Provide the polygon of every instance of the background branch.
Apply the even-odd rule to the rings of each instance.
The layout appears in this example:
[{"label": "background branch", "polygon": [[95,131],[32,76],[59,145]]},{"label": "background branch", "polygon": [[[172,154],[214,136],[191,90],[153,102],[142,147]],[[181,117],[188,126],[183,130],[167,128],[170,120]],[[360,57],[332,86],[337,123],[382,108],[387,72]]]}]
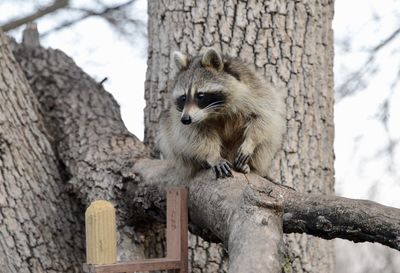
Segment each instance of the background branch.
[{"label": "background branch", "polygon": [[136,2],[136,0],[130,0],[118,5],[109,6],[102,4],[102,11],[96,11],[92,9],[84,8],[78,8],[70,7],[69,10],[74,11],[80,12],[81,14],[75,18],[66,20],[57,26],[51,29],[40,34],[41,37],[44,37],[50,34],[55,32],[72,26],[88,18],[95,16],[100,17],[104,19],[113,26],[120,32],[123,34],[128,34],[121,30],[124,29],[118,26],[121,24],[125,24],[127,23],[132,24],[135,26],[141,25],[140,20],[133,19],[128,16],[123,16],[122,20],[117,20],[119,19],[113,17],[117,11],[122,13],[127,12],[126,8]]},{"label": "background branch", "polygon": [[40,9],[34,13],[28,16],[15,20],[12,21],[1,26],[2,30],[6,32],[12,30],[21,26],[27,23],[32,22],[46,15],[65,7],[69,5],[69,0],[56,0],[50,5],[44,8]]},{"label": "background branch", "polygon": [[376,69],[375,67],[375,63],[377,56],[381,50],[387,46],[392,42],[399,36],[400,32],[400,27],[396,29],[382,41],[380,42],[369,50],[368,51],[369,54],[367,59],[360,68],[349,74],[347,78],[336,88],[337,100],[340,100],[347,96],[352,95],[356,92],[362,89],[366,85],[364,81],[365,78],[373,74]]}]

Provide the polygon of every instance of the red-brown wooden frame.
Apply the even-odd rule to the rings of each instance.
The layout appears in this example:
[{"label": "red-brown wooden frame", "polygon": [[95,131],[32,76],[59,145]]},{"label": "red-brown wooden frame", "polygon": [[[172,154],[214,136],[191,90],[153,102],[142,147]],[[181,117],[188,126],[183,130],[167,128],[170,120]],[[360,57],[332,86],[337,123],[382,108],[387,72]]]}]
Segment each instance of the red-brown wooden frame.
[{"label": "red-brown wooden frame", "polygon": [[98,265],[88,264],[84,264],[84,271],[88,273],[131,273],[137,271],[148,271],[159,270],[178,269],[180,273],[188,273],[188,211],[187,207],[188,195],[188,190],[184,187],[167,188],[167,220],[166,235],[167,255],[165,258],[141,260],[129,262],[119,262],[115,264],[104,264]]}]

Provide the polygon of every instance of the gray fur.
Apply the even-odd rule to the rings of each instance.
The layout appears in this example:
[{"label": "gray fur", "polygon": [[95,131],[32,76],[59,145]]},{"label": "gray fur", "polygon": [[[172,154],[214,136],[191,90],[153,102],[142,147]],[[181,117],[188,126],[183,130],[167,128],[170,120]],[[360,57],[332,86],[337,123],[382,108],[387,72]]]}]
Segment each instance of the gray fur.
[{"label": "gray fur", "polygon": [[174,52],[173,54],[173,58],[175,65],[179,71],[182,70],[186,69],[188,64],[188,59],[186,55],[181,53],[182,52]]},{"label": "gray fur", "polygon": [[202,65],[211,68],[218,70],[216,71],[221,71],[223,68],[223,63],[221,55],[214,49],[213,48],[209,48],[203,55],[202,60]]},{"label": "gray fur", "polygon": [[[221,55],[213,49],[206,52],[210,56],[200,55],[190,58],[184,70],[180,70],[175,79],[175,83],[172,92],[172,104],[183,95],[188,99],[181,113],[173,105],[161,124],[161,133],[159,139],[159,147],[163,155],[172,160],[184,173],[191,174],[202,168],[212,167],[218,177],[231,176],[231,168],[244,173],[253,171],[260,175],[265,176],[276,151],[280,148],[282,136],[285,127],[283,95],[256,73],[254,69],[239,59]],[[201,109],[193,98],[199,92],[208,93],[219,92],[225,96],[224,104]],[[183,115],[189,115],[192,119],[192,124],[184,125],[180,120]],[[216,66],[219,57],[222,61],[221,68]],[[211,58],[217,58],[210,62]]]}]

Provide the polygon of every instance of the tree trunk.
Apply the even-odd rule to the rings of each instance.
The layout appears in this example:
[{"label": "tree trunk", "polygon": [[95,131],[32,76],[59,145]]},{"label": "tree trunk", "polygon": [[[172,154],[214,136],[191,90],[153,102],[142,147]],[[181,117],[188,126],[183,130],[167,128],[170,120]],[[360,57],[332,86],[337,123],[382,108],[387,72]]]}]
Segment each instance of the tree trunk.
[{"label": "tree trunk", "polygon": [[[309,2],[281,1],[239,1],[233,0],[221,2],[216,0],[202,1],[149,1],[149,35],[148,68],[145,89],[145,96],[147,103],[145,110],[145,143],[154,148],[155,141],[162,112],[170,107],[168,94],[171,89],[173,75],[172,52],[178,50],[194,55],[209,47],[213,47],[233,56],[238,56],[251,63],[273,83],[287,90],[287,129],[281,151],[277,156],[273,170],[269,176],[274,180],[295,188],[298,192],[331,194],[334,188],[333,143],[334,131],[333,120],[333,36],[331,25],[333,14],[333,1],[313,1]],[[333,272],[333,243],[304,235],[286,235],[285,239],[287,247],[287,268],[292,268],[293,272]]]},{"label": "tree trunk", "polygon": [[0,32],[0,183],[0,272],[8,273],[27,272],[80,272],[81,264],[84,259],[84,245],[82,236],[75,236],[83,233],[83,208],[65,190],[65,177],[58,160],[52,149],[48,133],[44,125],[40,107],[24,75],[15,60],[8,45],[6,37]]},{"label": "tree trunk", "polygon": [[[37,46],[18,45],[14,43],[14,54],[28,79],[30,96],[25,98],[36,103],[43,130],[48,135],[36,136],[41,141],[45,141],[52,150],[46,153],[55,156],[35,161],[37,165],[44,164],[57,165],[61,181],[54,175],[56,183],[61,184],[59,191],[52,194],[46,194],[48,203],[42,207],[52,208],[54,199],[65,204],[64,212],[78,217],[79,221],[70,221],[78,225],[74,230],[61,222],[71,220],[61,213],[59,217],[64,217],[63,221],[56,219],[63,227],[58,230],[60,240],[70,241],[69,233],[74,234],[74,238],[80,243],[72,253],[77,256],[72,265],[67,265],[71,255],[65,255],[61,252],[54,256],[54,260],[65,260],[68,268],[50,267],[56,272],[73,272],[66,269],[73,268],[78,272],[82,272],[82,265],[85,261],[84,230],[83,224],[84,208],[97,199],[111,200],[119,210],[117,214],[119,231],[118,242],[118,260],[130,260],[163,255],[163,236],[155,236],[160,229],[160,223],[145,226],[138,230],[126,222],[132,222],[131,218],[135,218],[135,212],[131,212],[125,203],[126,199],[121,197],[124,193],[124,185],[132,181],[132,178],[124,180],[121,175],[121,169],[132,166],[135,159],[149,155],[145,146],[134,136],[128,132],[122,121],[118,105],[111,95],[105,91],[103,87],[88,76],[67,56],[59,50],[45,49]],[[23,112],[16,101],[13,109],[7,109],[9,113]],[[53,255],[38,251],[37,255],[51,259]],[[79,211],[67,207],[68,201],[78,207]],[[67,202],[57,198],[64,195],[69,198]],[[10,71],[19,72],[19,67],[15,66]],[[43,184],[41,191],[46,192],[47,185]],[[50,245],[54,238],[45,238]],[[53,223],[45,219],[42,224]],[[41,272],[31,268],[30,272]],[[36,183],[42,181],[37,178]],[[19,146],[18,142],[12,145]],[[65,239],[61,234],[66,234]]]}]

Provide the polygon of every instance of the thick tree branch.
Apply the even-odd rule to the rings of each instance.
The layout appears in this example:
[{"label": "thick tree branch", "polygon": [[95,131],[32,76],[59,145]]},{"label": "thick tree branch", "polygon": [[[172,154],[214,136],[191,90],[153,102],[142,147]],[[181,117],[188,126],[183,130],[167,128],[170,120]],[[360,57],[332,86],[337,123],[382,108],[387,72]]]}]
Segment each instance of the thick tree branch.
[{"label": "thick tree branch", "polygon": [[[220,240],[228,250],[230,261],[230,272],[280,272],[281,264],[280,260],[282,249],[282,201],[280,197],[271,196],[270,194],[251,187],[243,174],[236,173],[234,178],[216,180],[212,171],[204,171],[189,181],[181,181],[177,175],[178,171],[171,167],[171,162],[147,159],[137,161],[130,176],[135,177],[135,182],[127,186],[127,199],[131,200],[133,209],[148,214],[143,208],[151,208],[155,206],[164,210],[163,202],[159,202],[164,198],[163,193],[167,185],[184,184],[189,188],[189,209],[191,222],[196,225],[196,230],[199,234],[208,236],[210,232]],[[147,199],[144,204],[143,195]]]},{"label": "thick tree branch", "polygon": [[69,2],[69,0],[57,0],[48,6],[43,8],[28,16],[15,20],[12,21],[1,26],[2,30],[6,32],[21,26],[27,23],[32,22],[42,17],[59,9],[63,8],[67,6]]},{"label": "thick tree branch", "polygon": [[324,196],[312,194],[307,195],[296,193],[290,193],[284,203],[284,232],[291,232],[306,233],[326,239],[341,238],[351,240],[355,242],[377,242],[388,246],[395,249],[400,250],[400,210],[392,207],[388,207],[368,200],[357,200],[333,196]]},{"label": "thick tree branch", "polygon": [[[253,174],[245,175],[235,173],[235,178],[224,180],[229,188],[220,190],[230,191],[235,190],[237,195],[247,194],[251,188],[253,192],[252,198],[256,206],[279,209],[279,201],[283,208],[283,233],[305,233],[326,239],[341,238],[357,242],[378,242],[400,251],[400,209],[384,206],[368,200],[359,200],[333,196],[298,193],[292,189],[272,182]],[[169,170],[166,163],[148,159],[145,163],[140,163],[135,169],[140,176],[149,184],[168,183],[160,177],[167,177],[168,181],[174,178],[173,174],[176,170]],[[223,241],[226,235],[218,233],[219,230],[228,230],[218,225],[218,221],[222,216],[217,214],[212,223],[206,224],[197,219],[197,223],[203,230],[210,224],[215,228],[210,230]],[[213,182],[213,176],[201,177],[193,180],[200,180],[202,184],[210,184],[214,187],[217,182],[219,186],[220,180]],[[201,192],[199,206],[205,201]],[[268,202],[268,197],[274,197],[275,202]],[[210,207],[221,206],[218,202]],[[192,189],[192,180],[187,185]],[[195,188],[195,197],[199,188]]]},{"label": "thick tree branch", "polygon": [[306,194],[297,192],[293,189],[269,182],[253,175],[249,178],[251,183],[263,187],[274,196],[281,196],[283,201],[283,231],[286,233],[305,233],[327,239],[339,238],[346,239],[356,242],[377,242],[395,249],[400,250],[400,209],[386,206],[367,200],[360,200],[333,196],[314,194]]}]

